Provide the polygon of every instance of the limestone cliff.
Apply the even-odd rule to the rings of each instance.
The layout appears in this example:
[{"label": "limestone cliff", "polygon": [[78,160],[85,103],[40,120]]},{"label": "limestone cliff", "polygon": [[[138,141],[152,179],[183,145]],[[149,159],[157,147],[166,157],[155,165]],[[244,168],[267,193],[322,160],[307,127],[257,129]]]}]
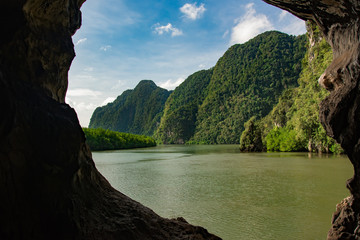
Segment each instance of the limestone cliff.
[{"label": "limestone cliff", "polygon": [[360,239],[360,167],[360,127],[359,123],[360,115],[360,91],[359,87],[360,77],[360,40],[359,36],[360,16],[360,2],[357,0],[286,0],[263,0],[266,2],[287,10],[305,20],[310,20],[316,23],[324,34],[326,39],[331,45],[333,52],[333,61],[320,78],[319,83],[331,93],[320,105],[320,119],[327,132],[328,135],[336,139],[346,151],[350,160],[354,166],[354,176],[348,181],[347,186],[352,195],[337,205],[337,209],[333,216],[332,225],[328,235],[328,239]]},{"label": "limestone cliff", "polygon": [[81,14],[79,10],[84,0],[12,0],[0,2],[0,22],[2,33],[0,40],[0,104],[2,111],[0,119],[0,239],[183,239],[219,239],[200,227],[192,226],[181,218],[172,220],[161,218],[151,210],[132,200],[112,188],[96,169],[74,110],[64,103],[67,86],[67,74],[72,60],[75,56],[71,37],[81,25]]}]

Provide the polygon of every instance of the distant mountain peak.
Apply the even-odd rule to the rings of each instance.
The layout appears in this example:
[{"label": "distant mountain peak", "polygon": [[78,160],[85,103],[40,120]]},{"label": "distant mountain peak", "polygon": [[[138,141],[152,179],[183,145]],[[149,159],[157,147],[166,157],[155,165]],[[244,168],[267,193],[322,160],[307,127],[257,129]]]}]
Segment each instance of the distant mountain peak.
[{"label": "distant mountain peak", "polygon": [[93,114],[90,121],[89,128],[102,128],[116,131],[147,135],[152,135],[160,121],[165,102],[171,92],[159,87],[151,80],[141,80],[133,90],[126,90],[112,103],[96,109]]},{"label": "distant mountain peak", "polygon": [[140,88],[147,87],[156,88],[158,87],[155,83],[154,81],[150,80],[142,80],[136,85],[135,90],[136,88]]}]

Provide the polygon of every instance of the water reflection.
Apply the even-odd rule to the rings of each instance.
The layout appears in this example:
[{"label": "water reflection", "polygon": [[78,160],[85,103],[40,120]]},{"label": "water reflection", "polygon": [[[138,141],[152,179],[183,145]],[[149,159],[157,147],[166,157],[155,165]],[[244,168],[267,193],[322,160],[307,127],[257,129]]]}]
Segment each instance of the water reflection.
[{"label": "water reflection", "polygon": [[108,179],[113,186],[134,199],[151,208],[161,215],[169,218],[182,216],[188,221],[196,225],[201,225],[226,240],[251,239],[325,239],[330,226],[331,216],[337,203],[347,196],[348,192],[345,187],[345,181],[352,176],[352,167],[345,156],[325,156],[311,155],[310,159],[307,153],[240,153],[236,145],[193,145],[189,146],[161,146],[153,148],[108,152],[97,152],[93,154],[97,167]]}]

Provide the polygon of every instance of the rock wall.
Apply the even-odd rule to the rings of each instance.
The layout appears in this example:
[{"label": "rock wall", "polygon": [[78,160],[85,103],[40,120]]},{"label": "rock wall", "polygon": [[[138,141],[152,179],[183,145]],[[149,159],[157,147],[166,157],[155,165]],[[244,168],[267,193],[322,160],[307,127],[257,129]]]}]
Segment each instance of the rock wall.
[{"label": "rock wall", "polygon": [[360,161],[360,91],[359,87],[360,77],[360,28],[360,1],[354,0],[263,0],[266,2],[286,10],[305,20],[310,20],[315,22],[320,28],[333,50],[333,60],[331,64],[325,71],[319,80],[319,84],[329,90],[331,94],[320,104],[320,120],[326,130],[328,135],[336,139],[346,151],[348,156],[354,167],[354,176],[347,181],[347,186],[351,193],[351,196],[343,200],[336,208],[332,221],[332,227],[328,234],[328,239],[360,239]]},{"label": "rock wall", "polygon": [[75,111],[64,102],[67,86],[67,74],[72,60],[75,56],[71,37],[80,26],[81,22],[80,8],[84,0],[12,0],[0,2],[0,24],[3,31],[0,40],[0,104],[2,112],[0,119],[0,239],[176,239],[219,239],[202,228],[190,225],[182,218],[169,220],[160,217],[151,210],[132,200],[112,188],[96,169]]},{"label": "rock wall", "polygon": [[[64,103],[67,86],[67,75],[74,53],[71,37],[80,26],[81,22],[80,8],[84,0],[13,0],[0,2],[0,22],[2,33],[0,40],[0,104],[2,111],[0,123],[0,239],[219,239],[200,227],[191,226],[182,218],[172,220],[161,218],[149,209],[130,199],[112,188],[96,169],[74,110]],[[334,60],[320,79],[320,83],[331,92],[330,96],[322,102],[320,118],[329,135],[334,137],[345,149],[355,169],[354,177],[347,182],[351,195],[338,205],[332,221],[333,225],[327,239],[359,239],[360,187],[360,126],[358,122],[360,116],[359,71],[359,20],[360,2],[355,0],[264,0],[264,1],[289,11],[305,20],[312,20],[318,24],[333,48]]]}]

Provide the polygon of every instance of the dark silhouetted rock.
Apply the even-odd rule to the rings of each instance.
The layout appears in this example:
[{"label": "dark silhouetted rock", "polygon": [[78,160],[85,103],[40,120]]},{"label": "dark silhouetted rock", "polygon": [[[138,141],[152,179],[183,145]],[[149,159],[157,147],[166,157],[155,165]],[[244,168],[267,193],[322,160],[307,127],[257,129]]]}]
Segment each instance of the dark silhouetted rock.
[{"label": "dark silhouetted rock", "polygon": [[84,0],[11,0],[0,2],[0,22],[2,31],[0,41],[0,104],[2,112],[0,119],[0,239],[176,239],[219,239],[200,227],[192,226],[182,219],[171,220],[160,217],[151,210],[134,201],[112,188],[106,180],[96,169],[75,111],[64,102],[67,86],[67,74],[71,63],[75,55],[71,37],[81,25],[81,13],[79,9]]},{"label": "dark silhouetted rock", "polygon": [[337,1],[331,0],[263,0],[266,2],[287,10],[305,20],[310,20],[315,22],[323,32],[326,39],[330,44],[333,50],[333,61],[320,78],[319,83],[324,87],[330,91],[330,95],[320,104],[320,119],[327,132],[328,135],[336,139],[346,151],[349,158],[354,166],[355,172],[354,176],[348,181],[347,186],[352,195],[338,204],[332,220],[332,227],[328,234],[328,239],[360,239],[360,146],[360,91],[359,87],[360,79],[360,37],[359,39],[360,31],[360,2],[357,0],[341,0]]}]

